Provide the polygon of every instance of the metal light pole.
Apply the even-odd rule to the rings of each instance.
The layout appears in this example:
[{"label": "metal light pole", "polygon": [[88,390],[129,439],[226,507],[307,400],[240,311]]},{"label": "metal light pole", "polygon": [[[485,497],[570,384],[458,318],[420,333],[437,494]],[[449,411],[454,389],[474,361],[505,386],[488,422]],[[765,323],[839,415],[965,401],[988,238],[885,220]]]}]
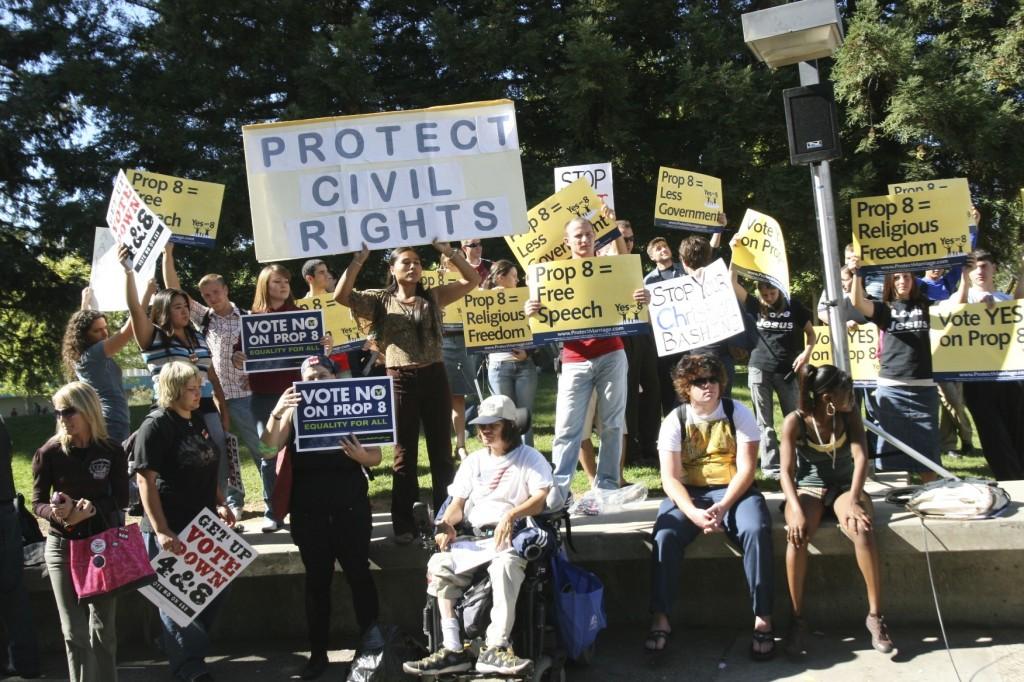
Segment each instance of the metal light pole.
[{"label": "metal light pole", "polygon": [[[834,0],[801,0],[787,4],[743,14],[741,18],[745,42],[757,58],[773,69],[799,63],[800,86],[812,86],[820,83],[816,59],[831,56],[842,43],[843,33],[839,12]],[[815,160],[809,162],[823,268],[825,276],[834,364],[846,372],[850,371],[845,317],[843,313],[838,242],[829,160]]]}]

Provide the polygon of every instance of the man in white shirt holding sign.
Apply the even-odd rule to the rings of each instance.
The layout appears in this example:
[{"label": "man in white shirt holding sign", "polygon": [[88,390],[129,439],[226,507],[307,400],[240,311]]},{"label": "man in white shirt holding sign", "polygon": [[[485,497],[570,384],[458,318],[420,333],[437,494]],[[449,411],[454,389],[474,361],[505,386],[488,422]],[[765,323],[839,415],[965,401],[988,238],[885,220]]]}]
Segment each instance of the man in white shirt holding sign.
[{"label": "man in white shirt holding sign", "polygon": [[[517,408],[507,396],[495,395],[481,402],[478,417],[471,422],[478,426],[480,439],[485,447],[470,454],[458,470],[448,490],[451,499],[436,527],[435,540],[441,551],[433,555],[428,564],[428,593],[437,597],[443,640],[442,647],[427,657],[404,664],[405,672],[415,675],[436,675],[467,671],[475,667],[477,672],[510,675],[519,673],[530,665],[531,661],[516,656],[510,645],[510,637],[515,618],[516,602],[524,578],[527,561],[511,543],[515,521],[543,512],[552,481],[550,466],[538,451],[522,443]],[[493,604],[484,647],[474,663],[471,648],[464,645],[454,608],[456,601],[470,585],[478,564],[464,571],[457,570],[452,546],[456,538],[456,527],[464,518],[476,531],[493,528],[493,557],[488,568],[492,588]]]}]

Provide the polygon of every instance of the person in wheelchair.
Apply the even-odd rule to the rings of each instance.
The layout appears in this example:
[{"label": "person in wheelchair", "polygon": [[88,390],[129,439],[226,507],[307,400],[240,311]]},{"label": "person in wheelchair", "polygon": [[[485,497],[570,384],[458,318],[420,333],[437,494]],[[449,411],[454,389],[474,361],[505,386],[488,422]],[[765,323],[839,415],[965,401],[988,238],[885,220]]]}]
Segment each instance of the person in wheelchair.
[{"label": "person in wheelchair", "polygon": [[[478,427],[479,438],[485,446],[469,455],[459,468],[449,489],[450,502],[435,526],[435,541],[440,551],[432,555],[428,563],[428,594],[436,597],[441,619],[442,645],[437,651],[422,659],[404,663],[405,672],[415,675],[436,675],[470,671],[510,675],[520,673],[531,665],[531,661],[515,655],[509,638],[514,624],[516,603],[524,579],[527,562],[512,546],[513,528],[517,520],[543,513],[547,495],[553,483],[551,467],[538,451],[522,442],[519,411],[507,396],[495,395],[480,403],[478,415],[471,423]],[[484,645],[475,660],[472,648],[463,642],[455,609],[456,601],[470,585],[478,566],[456,574],[451,547],[457,536],[456,529],[464,520],[478,537],[493,529],[496,553],[486,569],[491,581],[493,602]]]}]

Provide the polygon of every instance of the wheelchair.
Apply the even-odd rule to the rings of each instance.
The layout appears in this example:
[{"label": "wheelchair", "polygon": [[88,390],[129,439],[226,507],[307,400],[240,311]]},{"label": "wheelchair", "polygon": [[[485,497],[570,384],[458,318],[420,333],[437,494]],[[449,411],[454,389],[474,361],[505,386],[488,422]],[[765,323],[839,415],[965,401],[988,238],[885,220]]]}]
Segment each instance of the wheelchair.
[{"label": "wheelchair", "polygon": [[[510,639],[516,654],[532,661],[532,665],[521,672],[511,675],[500,675],[470,671],[435,675],[423,674],[420,679],[429,680],[461,681],[498,677],[526,682],[564,682],[567,656],[554,623],[549,614],[553,613],[553,584],[549,559],[552,552],[560,550],[562,524],[568,520],[568,511],[562,510],[548,511],[533,517],[538,524],[552,531],[556,546],[547,548],[539,557],[528,557],[524,580],[517,599],[515,624]],[[489,584],[484,584],[488,577],[486,565],[477,569],[470,585],[456,603],[455,609],[462,628],[463,637],[469,641],[474,653],[478,653],[483,644],[484,632],[490,613],[490,599],[486,600],[486,618],[482,628],[476,623],[466,623],[468,602],[482,599],[489,591]],[[428,594],[422,615],[423,634],[426,638],[428,651],[436,651],[442,643],[441,619],[436,597]],[[426,549],[436,551],[431,520],[426,505],[419,503],[419,509],[414,510],[417,521],[417,529]],[[471,529],[463,527],[459,534],[472,535]],[[439,520],[447,501],[434,520]]]}]

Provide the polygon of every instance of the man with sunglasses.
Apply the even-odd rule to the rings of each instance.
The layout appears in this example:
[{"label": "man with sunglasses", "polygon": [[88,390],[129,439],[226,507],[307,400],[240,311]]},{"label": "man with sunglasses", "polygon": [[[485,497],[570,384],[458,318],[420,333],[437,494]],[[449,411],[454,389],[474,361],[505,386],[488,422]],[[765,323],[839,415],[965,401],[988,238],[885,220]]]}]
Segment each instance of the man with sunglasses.
[{"label": "man with sunglasses", "polygon": [[492,265],[492,261],[483,258],[483,249],[482,240],[478,238],[472,238],[461,243],[461,249],[470,265],[479,273],[482,281],[486,279],[490,272]]}]

